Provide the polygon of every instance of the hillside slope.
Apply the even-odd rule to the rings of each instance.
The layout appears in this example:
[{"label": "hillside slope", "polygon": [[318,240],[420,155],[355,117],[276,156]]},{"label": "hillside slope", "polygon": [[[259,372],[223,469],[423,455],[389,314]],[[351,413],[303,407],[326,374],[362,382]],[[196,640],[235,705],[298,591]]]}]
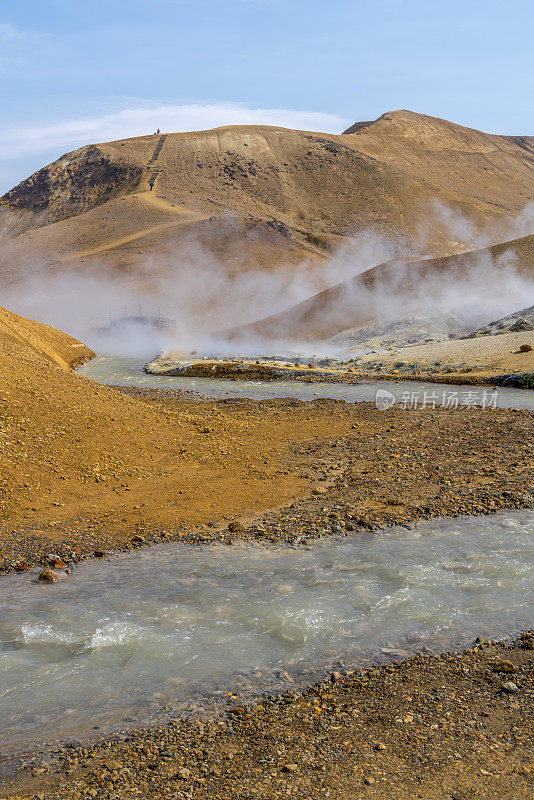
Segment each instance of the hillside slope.
[{"label": "hillside slope", "polygon": [[154,537],[163,528],[170,532],[189,531],[206,521],[280,505],[309,486],[298,470],[287,467],[299,460],[290,451],[292,443],[348,431],[353,418],[340,413],[334,420],[330,408],[319,408],[312,418],[306,409],[279,409],[275,403],[260,410],[253,404],[219,409],[211,403],[181,401],[153,402],[132,398],[73,373],[67,365],[92,352],[61,332],[0,309],[0,572],[13,553],[24,552],[29,559],[39,552],[55,552],[55,545],[70,541],[70,548],[91,554],[94,549],[127,543],[139,527]]},{"label": "hillside slope", "polygon": [[84,147],[57,160],[6,193],[0,206],[0,224],[4,240],[0,257],[0,287],[43,270],[93,270],[104,262],[133,279],[146,265],[147,258],[163,271],[194,246],[212,254],[232,272],[300,263],[304,258],[320,259],[361,231],[371,230],[386,237],[420,237],[423,216],[429,253],[458,251],[457,233],[429,207],[437,199],[468,217],[476,228],[495,227],[519,213],[532,198],[534,147],[530,138],[489,135],[442,120],[405,111],[393,111],[370,123],[360,123],[341,136],[263,126],[233,126],[205,131],[142,137]]},{"label": "hillside slope", "polygon": [[493,279],[499,276],[498,270],[502,268],[503,279],[507,267],[512,264],[518,275],[534,280],[534,234],[484,249],[447,257],[422,260],[398,259],[381,264],[365,271],[348,280],[329,288],[282,312],[268,317],[253,324],[236,328],[224,334],[238,339],[257,338],[275,340],[307,340],[328,338],[344,330],[360,327],[378,322],[385,318],[384,308],[391,305],[392,298],[398,297],[398,308],[402,309],[404,300],[416,297],[425,281],[435,284],[438,290],[443,279],[457,280],[474,268],[479,269],[482,281],[486,267],[490,268]]},{"label": "hillside slope", "polygon": [[34,359],[56,365],[63,370],[68,370],[85,362],[94,356],[94,352],[74,338],[52,327],[27,319],[0,307],[0,353],[3,359],[16,361],[19,357],[24,358],[31,355]]}]

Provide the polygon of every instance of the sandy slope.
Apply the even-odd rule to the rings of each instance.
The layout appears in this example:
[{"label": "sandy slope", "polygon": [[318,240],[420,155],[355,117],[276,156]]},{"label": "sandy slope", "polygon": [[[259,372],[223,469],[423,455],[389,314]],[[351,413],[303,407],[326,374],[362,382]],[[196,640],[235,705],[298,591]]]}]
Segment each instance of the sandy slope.
[{"label": "sandy slope", "polygon": [[[353,133],[333,135],[262,126],[233,126],[206,131],[142,137],[82,148],[59,159],[6,194],[0,207],[4,244],[0,258],[1,286],[41,269],[55,269],[68,258],[70,268],[95,269],[98,259],[135,275],[150,255],[163,265],[194,240],[236,271],[298,263],[305,258],[323,257],[359,231],[370,229],[384,235],[419,235],[422,213],[435,198],[467,215],[477,227],[491,225],[498,240],[501,223],[519,212],[531,200],[534,150],[531,140],[489,135],[442,120],[404,111],[390,112]],[[430,252],[459,249],[453,233],[445,231],[441,220],[430,214],[425,223]]]},{"label": "sandy slope", "polygon": [[273,403],[260,414],[245,404],[235,411],[187,402],[168,408],[162,404],[133,399],[68,371],[68,363],[90,355],[91,351],[58,331],[0,310],[0,565],[3,553],[2,537],[19,528],[31,533],[39,550],[41,540],[51,543],[65,536],[62,526],[67,525],[71,542],[79,541],[86,548],[104,542],[112,533],[116,542],[128,541],[137,527],[148,525],[151,530],[189,528],[207,521],[278,505],[303,491],[307,485],[290,450],[293,445],[312,436],[325,437],[350,429],[350,414],[332,414],[325,408],[310,418],[304,409],[280,409]]},{"label": "sandy slope", "polygon": [[[358,368],[370,368],[381,364],[386,372],[396,369],[400,374],[411,371],[415,365],[418,372],[467,374],[475,373],[479,378],[518,373],[534,373],[534,332],[507,333],[497,336],[483,336],[474,338],[443,341],[408,347],[389,353],[371,354],[361,357],[358,362]],[[533,349],[528,352],[520,352],[521,345],[530,345]]]},{"label": "sandy slope", "polygon": [[49,326],[29,320],[0,307],[0,357],[6,369],[10,361],[15,364],[18,359],[32,358],[41,363],[46,362],[53,364],[63,370],[67,370],[88,360],[95,355],[89,348],[70,336]]}]

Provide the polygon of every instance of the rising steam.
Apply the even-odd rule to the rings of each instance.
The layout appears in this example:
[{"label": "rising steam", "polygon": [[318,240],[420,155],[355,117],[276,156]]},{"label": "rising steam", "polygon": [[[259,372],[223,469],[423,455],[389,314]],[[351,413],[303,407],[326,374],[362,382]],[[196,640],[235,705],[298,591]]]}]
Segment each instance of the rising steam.
[{"label": "rising steam", "polygon": [[[98,351],[149,358],[164,350],[226,351],[239,345],[240,352],[272,353],[274,346],[311,353],[325,351],[326,342],[297,343],[281,329],[272,332],[266,340],[256,337],[228,343],[219,331],[241,326],[287,309],[327,287],[343,282],[376,264],[402,256],[417,256],[428,250],[428,230],[436,230],[436,219],[445,233],[444,239],[457,244],[457,250],[467,250],[488,245],[490,232],[478,232],[460,213],[437,202],[425,211],[416,243],[371,232],[357,237],[325,262],[306,260],[299,265],[280,268],[275,271],[253,270],[234,273],[198,244],[181,245],[163,270],[147,259],[144,270],[133,278],[100,264],[91,274],[44,271],[3,291],[2,304],[23,315],[48,323],[77,337]],[[392,275],[368,289],[360,286],[348,291],[340,308],[325,307],[324,316],[333,315],[339,331],[356,326],[354,320],[367,319],[368,323],[399,319],[411,315],[456,314],[473,329],[534,303],[534,280],[519,274],[512,249],[496,260],[487,252],[463,257],[452,270],[432,273],[422,272],[415,274],[408,265],[398,267]],[[505,241],[532,231],[534,227],[534,203],[519,217],[492,234]],[[105,331],[111,320],[142,315],[172,319],[172,328],[157,330],[131,322]]]}]

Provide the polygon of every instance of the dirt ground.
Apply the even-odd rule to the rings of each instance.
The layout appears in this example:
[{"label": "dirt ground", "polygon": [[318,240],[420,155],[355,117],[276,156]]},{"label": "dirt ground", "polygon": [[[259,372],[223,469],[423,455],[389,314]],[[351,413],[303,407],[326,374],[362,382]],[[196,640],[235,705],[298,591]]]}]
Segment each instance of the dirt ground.
[{"label": "dirt ground", "polygon": [[[373,404],[347,404],[341,401],[243,400],[206,401],[182,399],[170,390],[106,390],[121,409],[123,439],[95,435],[104,423],[89,417],[70,447],[59,449],[58,432],[52,424],[38,438],[27,420],[19,429],[18,439],[0,455],[13,477],[0,534],[4,571],[46,563],[51,552],[70,562],[95,552],[123,549],[172,538],[201,541],[242,536],[290,542],[300,535],[315,536],[330,532],[331,527],[379,529],[389,524],[405,524],[430,516],[485,513],[532,504],[534,468],[531,413],[489,409],[377,410]],[[116,432],[109,419],[104,430]],[[22,476],[16,469],[23,462]]]}]

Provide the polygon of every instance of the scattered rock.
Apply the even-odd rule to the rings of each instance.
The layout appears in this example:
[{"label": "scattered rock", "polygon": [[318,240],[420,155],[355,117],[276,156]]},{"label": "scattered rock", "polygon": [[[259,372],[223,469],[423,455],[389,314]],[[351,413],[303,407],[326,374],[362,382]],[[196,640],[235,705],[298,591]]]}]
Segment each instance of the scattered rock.
[{"label": "scattered rock", "polygon": [[501,691],[507,694],[516,694],[519,690],[516,684],[512,681],[508,681],[501,684],[500,687]]},{"label": "scattered rock", "polygon": [[234,522],[229,523],[228,528],[228,529],[231,533],[235,533],[242,532],[245,530],[245,526],[241,523],[236,521]]},{"label": "scattered rock", "polygon": [[288,763],[290,764],[285,764],[282,769],[283,772],[289,773],[293,773],[297,771],[298,769],[298,765],[293,763]]},{"label": "scattered rock", "polygon": [[59,582],[60,578],[57,572],[51,569],[45,569],[40,573],[39,577],[39,581],[52,583],[55,582]]}]

